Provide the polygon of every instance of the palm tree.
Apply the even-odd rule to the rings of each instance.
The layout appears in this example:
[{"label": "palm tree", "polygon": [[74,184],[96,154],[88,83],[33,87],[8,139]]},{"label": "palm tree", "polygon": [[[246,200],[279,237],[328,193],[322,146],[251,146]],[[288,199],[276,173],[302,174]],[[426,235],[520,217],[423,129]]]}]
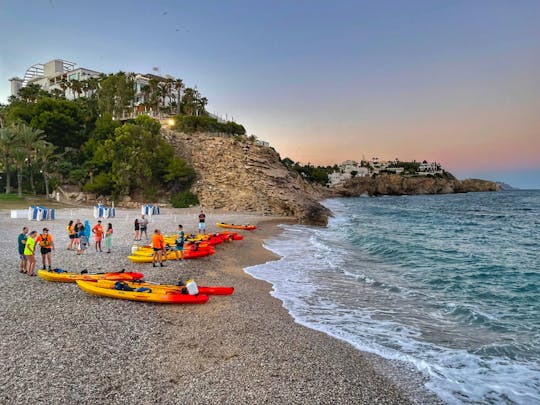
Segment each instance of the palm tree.
[{"label": "palm tree", "polygon": [[143,96],[143,104],[145,108],[145,112],[149,112],[147,111],[152,108],[155,102],[154,103],[153,95],[153,91],[152,87],[148,84],[147,85],[143,85],[141,88],[141,92]]},{"label": "palm tree", "polygon": [[30,168],[30,184],[32,191],[32,193],[36,194],[36,189],[34,183],[34,173],[32,169],[32,164],[36,158],[37,151],[36,145],[44,141],[44,134],[43,130],[39,129],[33,128],[25,124],[20,124],[16,126],[17,144],[21,146],[26,152],[26,158],[25,160]]},{"label": "palm tree", "polygon": [[48,166],[51,160],[55,155],[55,147],[52,143],[45,141],[41,141],[36,144],[37,154],[37,162],[40,168],[40,172],[43,176],[45,184],[46,198],[49,199],[49,179]]},{"label": "palm tree", "polygon": [[160,109],[160,104],[159,85],[160,81],[156,78],[155,77],[151,77],[149,81],[148,85],[150,89],[150,98],[152,105],[156,105],[156,114],[158,114]]},{"label": "palm tree", "polygon": [[183,106],[183,110],[186,115],[194,115],[195,90],[189,87],[185,89],[182,101]]},{"label": "palm tree", "polygon": [[180,106],[181,108],[181,93],[184,87],[184,84],[182,79],[177,79],[173,81],[173,88],[176,90],[177,94],[176,93],[177,114],[179,115],[181,111]]},{"label": "palm tree", "polygon": [[205,97],[201,97],[196,100],[197,115],[205,115],[206,112],[205,108],[208,102],[208,99]]},{"label": "palm tree", "polygon": [[66,97],[66,91],[69,86],[67,81],[64,77],[59,83],[59,85],[64,94],[64,97]]},{"label": "palm tree", "polygon": [[74,94],[75,97],[73,98],[78,98],[82,92],[82,83],[78,80],[75,79],[70,81],[70,85],[71,89]]},{"label": "palm tree", "polygon": [[24,165],[26,161],[27,157],[27,152],[21,145],[16,145],[12,151],[12,155],[17,171],[17,183],[18,197],[22,199],[22,187],[23,173]]},{"label": "palm tree", "polygon": [[14,149],[16,145],[16,139],[15,132],[13,127],[8,127],[4,128],[0,128],[0,151],[3,155],[4,161],[4,167],[6,178],[6,194],[11,193],[11,187],[10,164],[13,158],[12,154]]}]

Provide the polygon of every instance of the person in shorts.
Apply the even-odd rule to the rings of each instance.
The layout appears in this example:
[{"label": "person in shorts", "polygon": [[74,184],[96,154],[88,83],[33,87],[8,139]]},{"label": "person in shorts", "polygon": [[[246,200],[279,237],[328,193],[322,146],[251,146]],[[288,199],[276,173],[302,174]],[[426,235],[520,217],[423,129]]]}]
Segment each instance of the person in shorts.
[{"label": "person in shorts", "polygon": [[74,249],[74,243],[77,238],[77,233],[75,232],[75,228],[74,221],[70,220],[66,228],[68,234],[69,240],[68,247],[67,245],[67,250],[71,250]]},{"label": "person in shorts", "polygon": [[153,257],[152,261],[153,267],[156,267],[159,261],[160,266],[164,268],[163,261],[163,253],[165,253],[165,244],[164,239],[159,229],[155,229],[152,238]]},{"label": "person in shorts", "polygon": [[40,250],[42,258],[42,269],[51,271],[52,251],[54,248],[54,244],[52,236],[49,232],[48,228],[43,228],[42,232],[36,239],[36,243],[40,245]]},{"label": "person in shorts", "polygon": [[178,229],[174,248],[176,256],[176,259],[179,260],[183,259],[183,254],[185,238],[185,234],[183,230],[183,226],[182,225],[178,225]]},{"label": "person in shorts", "polygon": [[148,240],[147,229],[148,224],[149,222],[145,215],[143,214],[142,213],[141,218],[139,221],[140,231],[140,235],[139,240],[141,240],[144,232],[144,234],[147,241]]},{"label": "person in shorts", "polygon": [[31,231],[26,240],[25,248],[24,253],[26,260],[27,267],[25,272],[30,276],[35,276],[34,270],[35,268],[35,248],[36,244],[35,240],[37,233],[36,231]]},{"label": "person in shorts", "polygon": [[199,224],[198,222],[199,233],[204,234],[205,234],[205,214],[203,210],[201,210],[199,215],[198,218]]},{"label": "person in shorts", "polygon": [[95,244],[95,248],[96,252],[102,252],[102,240],[104,235],[104,231],[101,220],[98,220],[96,225],[92,228],[91,232],[94,234]]},{"label": "person in shorts", "polygon": [[139,241],[140,239],[140,227],[139,218],[135,218],[134,223],[134,241]]},{"label": "person in shorts", "polygon": [[19,270],[21,273],[25,273],[26,271],[27,264],[26,260],[26,256],[24,254],[25,247],[27,238],[28,228],[23,226],[21,234],[19,234],[18,239],[18,248],[19,256],[21,261]]}]

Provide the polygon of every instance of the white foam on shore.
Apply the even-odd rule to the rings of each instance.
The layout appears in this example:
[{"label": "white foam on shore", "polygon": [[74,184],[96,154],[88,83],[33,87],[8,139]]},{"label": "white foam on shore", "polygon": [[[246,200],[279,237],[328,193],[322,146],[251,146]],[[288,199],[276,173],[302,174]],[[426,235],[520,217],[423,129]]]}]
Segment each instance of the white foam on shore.
[{"label": "white foam on shore", "polygon": [[[391,360],[404,361],[411,364],[429,379],[425,386],[447,403],[498,402],[507,400],[519,403],[540,403],[540,370],[533,365],[499,358],[481,357],[462,349],[445,347],[423,339],[422,332],[404,319],[393,319],[379,309],[381,302],[374,306],[370,299],[384,300],[384,286],[378,285],[376,293],[370,290],[376,282],[362,275],[357,266],[353,272],[347,271],[347,251],[338,243],[333,243],[330,229],[283,225],[284,232],[276,238],[265,241],[266,248],[281,256],[280,260],[246,268],[246,272],[256,278],[270,282],[273,286],[272,295],[283,302],[284,306],[298,323],[350,343],[359,350],[376,354]],[[404,288],[396,294],[408,297],[409,292]],[[344,218],[337,217],[333,226],[338,225]]]}]

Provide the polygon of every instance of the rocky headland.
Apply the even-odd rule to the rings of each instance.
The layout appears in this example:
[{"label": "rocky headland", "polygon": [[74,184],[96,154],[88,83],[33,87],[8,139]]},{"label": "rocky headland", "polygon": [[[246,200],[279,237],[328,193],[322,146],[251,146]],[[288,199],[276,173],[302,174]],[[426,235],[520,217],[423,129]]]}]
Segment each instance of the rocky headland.
[{"label": "rocky headland", "polygon": [[447,194],[454,193],[498,191],[500,186],[495,182],[477,179],[470,179],[460,180],[450,177],[419,176],[409,177],[393,174],[382,174],[375,177],[359,177],[353,178],[334,188],[335,196],[357,196],[365,194],[372,196],[383,195],[406,195],[429,194]]},{"label": "rocky headland", "polygon": [[281,163],[279,154],[272,148],[244,137],[221,136],[213,134],[185,134],[163,129],[162,134],[174,146],[178,153],[194,167],[197,177],[192,190],[198,197],[201,204],[205,207],[230,211],[257,212],[266,215],[292,217],[302,223],[326,225],[330,211],[317,201],[325,194],[324,188],[307,182],[295,172],[289,170]]},{"label": "rocky headland", "polygon": [[[188,161],[195,170],[196,178],[191,191],[198,196],[200,204],[207,209],[218,209],[231,212],[251,212],[269,216],[288,217],[301,223],[317,225],[326,225],[331,212],[318,202],[322,199],[336,197],[391,195],[440,194],[499,190],[500,186],[494,182],[476,179],[458,180],[449,174],[443,177],[429,176],[417,176],[409,177],[393,174],[382,174],[372,177],[356,177],[331,188],[308,182],[296,172],[287,168],[281,161],[279,153],[272,148],[256,140],[243,136],[236,137],[216,134],[185,134],[162,127],[162,134],[180,156]],[[111,204],[110,197],[82,193],[77,187],[63,186],[56,189],[62,201],[80,204],[91,204],[100,200],[107,204]],[[133,196],[124,196],[115,202],[118,207],[134,208],[140,206],[141,199]]]}]

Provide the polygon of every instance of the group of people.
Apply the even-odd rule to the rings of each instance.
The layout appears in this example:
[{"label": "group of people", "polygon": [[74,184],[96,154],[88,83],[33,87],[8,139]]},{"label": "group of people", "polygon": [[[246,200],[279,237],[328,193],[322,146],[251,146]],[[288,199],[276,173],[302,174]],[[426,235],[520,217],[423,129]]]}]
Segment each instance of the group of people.
[{"label": "group of people", "polygon": [[[69,240],[67,248],[69,250],[76,250],[77,254],[81,254],[86,250],[89,243],[85,227],[78,218],[75,222],[70,220],[66,228],[68,234]],[[111,253],[112,245],[112,237],[113,231],[112,224],[108,222],[107,230],[104,230],[101,220],[98,220],[96,225],[90,229],[94,235],[96,252],[103,252],[102,240],[104,243],[107,250],[107,253]]]},{"label": "group of people", "polygon": [[[20,272],[32,276],[36,276],[35,269],[36,262],[35,249],[39,246],[42,259],[42,269],[51,271],[52,253],[55,248],[52,236],[47,227],[43,228],[42,233],[38,235],[36,231],[31,231],[25,226],[18,238],[18,250],[20,257]],[[78,255],[86,250],[89,243],[85,226],[78,218],[76,221],[70,220],[66,228],[69,239],[67,250],[76,250]],[[94,236],[96,252],[103,252],[102,240],[107,253],[111,253],[113,228],[110,222],[105,230],[100,219],[95,226],[91,227],[91,232]],[[163,256],[166,252],[166,246],[163,235],[159,229],[155,229],[150,243],[153,249],[153,267],[159,266],[164,267]],[[185,234],[181,223],[176,232],[175,244],[169,247],[175,254],[177,260],[182,260],[185,240]],[[144,214],[135,219],[135,231],[134,240],[141,241],[143,233],[148,241],[147,229],[149,221]],[[198,217],[200,233],[205,234],[205,215],[202,209]]]},{"label": "group of people", "polygon": [[43,228],[42,233],[38,235],[36,230],[34,230],[28,233],[28,227],[23,227],[21,234],[18,237],[18,249],[21,261],[19,271],[30,276],[35,276],[35,263],[36,265],[35,250],[37,246],[39,246],[42,259],[42,269],[46,269],[51,270],[52,252],[55,249],[52,235],[49,234],[48,228]]},{"label": "group of people", "polygon": [[144,214],[143,215],[142,213],[141,218],[135,218],[134,225],[134,241],[140,241],[144,233],[146,240],[148,240],[147,228],[148,226],[149,221],[148,220]]},{"label": "group of people", "polygon": [[[163,235],[159,229],[155,229],[152,236],[152,240],[151,245],[153,249],[153,257],[152,261],[153,267],[159,266],[164,268],[163,259],[163,254],[167,255],[166,246]],[[185,234],[183,230],[183,226],[179,223],[175,239],[175,244],[169,247],[175,254],[177,260],[183,260],[183,254],[185,238]]]}]

